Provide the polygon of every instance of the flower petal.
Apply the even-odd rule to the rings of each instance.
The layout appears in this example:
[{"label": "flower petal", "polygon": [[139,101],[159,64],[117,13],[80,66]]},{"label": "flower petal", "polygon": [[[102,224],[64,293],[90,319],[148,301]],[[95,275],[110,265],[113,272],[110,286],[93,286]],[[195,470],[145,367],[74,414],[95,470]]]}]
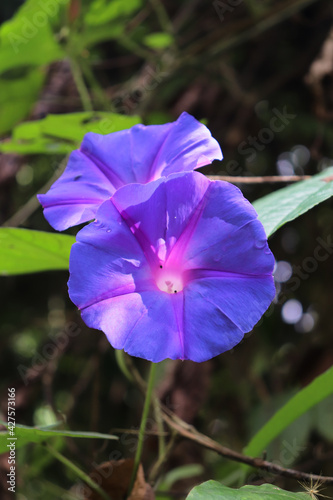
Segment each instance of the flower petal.
[{"label": "flower petal", "polygon": [[47,193],[38,195],[37,196],[44,209],[44,215],[50,224],[56,229],[61,231],[78,224],[94,219],[97,210],[101,203],[111,196],[115,190],[112,184],[106,175],[89,159],[80,151],[75,151],[71,153],[68,164],[64,172],[59,179],[55,182]]},{"label": "flower petal", "polygon": [[223,159],[220,147],[207,128],[187,113],[183,113],[176,122],[149,126],[137,125],[129,129],[103,136],[95,133],[86,134],[79,151],[74,151],[70,156],[67,167],[62,175],[53,185],[47,194],[39,195],[38,198],[44,208],[44,215],[54,228],[61,230],[93,219],[99,206],[119,188],[130,183],[145,183],[176,172],[189,171],[210,163],[215,159]]},{"label": "flower petal", "polygon": [[186,231],[181,237],[186,240],[179,252],[180,239],[174,247],[172,254],[180,254],[179,258],[186,269],[218,269],[227,272],[255,275],[271,275],[274,267],[274,258],[268,246],[267,239],[264,229],[253,207],[244,197],[239,189],[227,182],[217,181],[211,183],[211,189],[196,225],[191,231],[190,240],[186,239]]},{"label": "flower petal", "polygon": [[70,278],[68,283],[70,299],[82,310],[101,301],[120,295],[133,294],[138,288],[140,291],[152,288],[152,280],[151,271],[141,247],[123,219],[109,199],[101,207],[98,220],[83,228],[77,235],[77,241],[72,247],[70,257]]},{"label": "flower petal", "polygon": [[152,250],[157,256],[162,240],[166,246],[166,258],[183,232],[189,228],[190,221],[200,217],[200,211],[207,191],[212,183],[204,176],[196,171],[182,174],[173,174],[167,178],[162,178],[144,185],[133,184],[122,188],[112,197],[112,201],[144,246]]},{"label": "flower petal", "polygon": [[159,293],[156,291],[150,292],[133,293],[125,296],[120,296],[104,300],[89,307],[82,311],[82,317],[88,326],[102,330],[106,335],[112,346],[117,349],[123,349],[131,355],[155,362],[163,361],[165,358],[178,359],[182,357],[182,346],[172,302],[176,297],[172,295]]},{"label": "flower petal", "polygon": [[242,340],[244,333],[249,332],[255,325],[269,306],[275,295],[274,281],[272,276],[256,277],[227,276],[222,273],[220,277],[202,277],[189,283],[184,291],[185,300],[184,321],[186,333],[185,337],[184,352],[185,359],[201,362],[209,359],[232,348]]}]

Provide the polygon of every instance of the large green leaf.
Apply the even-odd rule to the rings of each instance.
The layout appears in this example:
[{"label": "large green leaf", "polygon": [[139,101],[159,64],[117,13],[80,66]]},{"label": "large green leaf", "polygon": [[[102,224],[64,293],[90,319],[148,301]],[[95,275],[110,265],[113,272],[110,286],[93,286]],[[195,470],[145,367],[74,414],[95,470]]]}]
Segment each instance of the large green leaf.
[{"label": "large green leaf", "polygon": [[[40,3],[30,1],[25,3],[12,19],[2,24],[0,31],[0,74],[7,71],[21,67],[44,65],[63,58],[65,54],[63,50],[55,39],[50,26],[50,21],[54,16],[48,15],[45,9],[41,7]],[[54,2],[57,6],[59,2]]]},{"label": "large green leaf", "polygon": [[69,255],[72,244],[75,242],[75,238],[71,236],[54,233],[35,231],[25,229],[9,228],[0,228],[0,275],[4,276],[22,274],[50,270],[68,269]]},{"label": "large green leaf", "polygon": [[279,228],[286,223],[296,218],[333,195],[333,168],[331,167],[308,180],[302,181],[284,188],[278,190],[254,202],[254,207],[258,214],[260,220],[263,224],[268,238]]},{"label": "large green leaf", "polygon": [[333,366],[331,368],[316,378],[311,383],[301,390],[294,396],[281,408],[275,414],[255,435],[244,450],[244,454],[254,457],[259,456],[264,449],[289,425],[315,405],[329,396],[333,393]]},{"label": "large green leaf", "polygon": [[[118,440],[117,436],[92,432],[81,432],[66,430],[54,430],[53,427],[61,425],[63,423],[58,423],[55,425],[40,428],[24,426],[25,425],[16,424],[14,428],[10,427],[8,430],[0,432],[0,454],[8,451],[8,443],[15,442],[15,448],[19,448],[30,443],[40,443],[55,437],[66,437],[98,439]],[[7,424],[0,422],[3,425],[7,426]]]},{"label": "large green leaf", "polygon": [[27,0],[21,8],[16,12],[14,17],[0,26],[0,135],[8,132],[20,121],[28,115],[33,104],[37,100],[39,92],[44,81],[44,76],[41,66],[46,65],[56,60],[62,59],[65,55],[64,51],[57,42],[52,31],[51,24],[56,19],[61,7],[58,2],[41,2],[37,0]]},{"label": "large green leaf", "polygon": [[308,500],[309,498],[306,493],[293,493],[281,489],[271,484],[265,484],[258,486],[246,485],[239,489],[234,489],[227,487],[216,481],[207,481],[191,490],[186,500],[237,500]]},{"label": "large green leaf", "polygon": [[96,113],[88,112],[80,112],[71,114],[55,115],[48,115],[45,119],[20,124],[14,129],[13,133],[12,140],[0,143],[0,151],[9,153],[12,152],[24,154],[68,154],[74,149],[78,147],[84,136],[88,132],[95,132],[103,135],[130,128],[141,121],[138,116],[127,116],[114,113],[100,112]]},{"label": "large green leaf", "polygon": [[44,81],[44,75],[42,71],[38,69],[34,69],[34,70],[26,72],[20,78],[6,78],[0,77],[0,135],[9,132],[15,125],[29,114],[33,105],[38,97],[39,93]]}]

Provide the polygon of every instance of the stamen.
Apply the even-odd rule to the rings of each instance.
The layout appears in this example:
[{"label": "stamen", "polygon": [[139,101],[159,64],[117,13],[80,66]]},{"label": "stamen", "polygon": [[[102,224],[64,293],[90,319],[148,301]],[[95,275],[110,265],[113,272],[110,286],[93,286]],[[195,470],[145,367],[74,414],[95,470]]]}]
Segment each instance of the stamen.
[{"label": "stamen", "polygon": [[182,275],[178,270],[176,270],[165,268],[161,265],[160,266],[156,273],[156,278],[155,276],[157,286],[160,290],[170,294],[177,293],[182,290],[184,285]]}]

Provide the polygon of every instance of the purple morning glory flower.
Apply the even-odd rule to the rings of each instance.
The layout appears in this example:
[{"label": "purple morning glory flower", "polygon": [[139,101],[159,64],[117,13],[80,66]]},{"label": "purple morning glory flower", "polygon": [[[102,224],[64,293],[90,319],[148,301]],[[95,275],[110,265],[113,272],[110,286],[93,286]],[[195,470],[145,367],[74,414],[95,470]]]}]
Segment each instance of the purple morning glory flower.
[{"label": "purple morning glory flower", "polygon": [[198,172],[188,172],[169,176],[144,185],[130,184],[120,189],[98,209],[95,221],[82,229],[77,235],[77,242],[73,245],[70,258],[69,295],[81,311],[82,317],[88,326],[102,330],[116,349],[124,349],[131,355],[158,362],[166,358],[191,360],[201,362],[230,349],[241,341],[245,332],[250,331],[269,306],[275,295],[273,276],[274,258],[268,246],[264,229],[254,209],[238,188],[226,182],[211,181]]},{"label": "purple morning glory flower", "polygon": [[95,219],[97,208],[119,188],[130,183],[146,183],[176,172],[190,171],[211,163],[215,159],[222,160],[222,152],[216,140],[212,138],[209,129],[184,111],[176,122],[152,126],[136,125],[129,129],[103,136],[92,132],[86,134],[79,150],[75,150],[71,154],[65,171],[46,194],[37,195],[44,209],[44,214],[49,223],[57,230],[64,230],[72,226]]}]

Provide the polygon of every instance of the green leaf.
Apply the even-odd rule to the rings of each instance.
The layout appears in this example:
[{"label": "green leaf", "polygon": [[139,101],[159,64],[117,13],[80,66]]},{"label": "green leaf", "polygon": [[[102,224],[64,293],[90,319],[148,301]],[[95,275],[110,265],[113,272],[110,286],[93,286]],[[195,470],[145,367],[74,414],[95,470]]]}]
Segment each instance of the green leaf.
[{"label": "green leaf", "polygon": [[159,33],[153,33],[148,35],[144,37],[143,42],[146,46],[155,50],[162,50],[172,45],[174,41],[173,37],[167,33],[161,32],[157,32]]},{"label": "green leaf", "polygon": [[281,489],[271,484],[265,484],[258,486],[246,485],[239,489],[235,489],[229,488],[216,481],[207,481],[191,490],[185,500],[222,500],[220,499],[227,500],[308,500],[309,498],[306,493],[293,493]]},{"label": "green leaf", "polygon": [[20,78],[10,79],[0,78],[0,136],[8,132],[20,121],[25,118],[30,113],[31,109],[37,98],[44,81],[44,73],[37,69],[29,72]]},{"label": "green leaf", "polygon": [[204,473],[204,469],[202,465],[198,464],[189,464],[187,465],[179,466],[166,473],[162,480],[163,481],[159,484],[158,491],[164,492],[170,490],[175,483],[180,480],[187,479],[193,477],[202,475]]},{"label": "green leaf", "polygon": [[[53,430],[53,427],[62,425],[62,421],[52,426],[44,427],[30,427],[18,424],[15,425],[13,431],[9,430],[0,432],[0,453],[3,453],[9,450],[7,446],[10,441],[15,442],[15,447],[19,448],[30,443],[40,443],[55,437],[68,437],[81,438],[117,440],[117,436],[92,432],[80,432],[65,430]],[[3,425],[7,427],[8,423],[0,422]],[[9,435],[11,431],[15,435]]]},{"label": "green leaf", "polygon": [[331,167],[308,180],[302,181],[276,191],[254,202],[253,206],[257,211],[259,219],[263,224],[268,238],[279,228],[286,223],[300,216],[318,204],[333,196],[333,168]]},{"label": "green leaf", "polygon": [[[33,9],[21,8],[17,13],[14,18],[2,24],[0,28],[0,74],[15,68],[31,66],[38,66],[45,65],[65,57],[65,53],[57,43],[52,32],[49,22],[50,18],[41,7],[35,7]],[[42,19],[45,19],[43,24]]]},{"label": "green leaf", "polygon": [[12,228],[0,228],[0,275],[5,276],[30,273],[49,270],[68,269],[69,255],[72,244],[75,242],[75,238],[71,236],[60,234]]},{"label": "green leaf", "polygon": [[103,135],[130,128],[141,121],[138,116],[127,116],[114,113],[100,112],[97,113],[85,112],[74,113],[61,115],[48,115],[45,119],[20,124],[13,130],[12,140],[0,142],[0,151],[9,153],[12,152],[24,154],[67,154],[78,147],[84,136],[88,132],[95,132]]},{"label": "green leaf", "polygon": [[45,119],[41,121],[41,132],[45,135],[49,135],[66,140],[80,143],[87,132],[94,132],[104,135],[129,128],[141,122],[139,116],[127,116],[114,113],[100,112],[96,113],[86,112],[82,113],[75,113],[63,115],[48,115]]},{"label": "green leaf", "polygon": [[5,153],[12,153],[25,155],[34,154],[56,154],[65,155],[71,153],[74,149],[78,147],[76,144],[69,143],[53,140],[49,138],[37,137],[30,140],[10,140],[0,143],[0,152]]},{"label": "green leaf", "polygon": [[333,393],[333,366],[328,370],[320,375],[293,397],[279,410],[275,414],[254,436],[244,450],[244,454],[253,457],[259,456],[264,449],[285,429],[293,422],[315,405],[326,398]]},{"label": "green leaf", "polygon": [[56,19],[61,7],[54,1],[51,7],[49,2],[41,2],[37,0],[27,0],[22,7],[18,10],[13,18],[0,26],[0,135],[10,131],[14,125],[26,117],[29,113],[32,106],[36,101],[44,80],[42,66],[65,57],[64,51],[56,41],[51,28],[51,24]]},{"label": "green leaf", "polygon": [[316,406],[314,409],[314,419],[313,417],[315,428],[318,433],[322,435],[326,440],[333,442],[333,428],[332,424],[333,408],[333,395],[327,398]]}]

